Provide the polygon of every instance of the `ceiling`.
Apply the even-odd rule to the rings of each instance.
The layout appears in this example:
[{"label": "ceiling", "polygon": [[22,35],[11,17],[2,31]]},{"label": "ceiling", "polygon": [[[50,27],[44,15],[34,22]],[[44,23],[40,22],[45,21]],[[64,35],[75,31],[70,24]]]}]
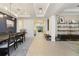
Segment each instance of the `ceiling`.
[{"label": "ceiling", "polygon": [[15,15],[17,17],[49,17],[49,16],[57,14],[55,15],[79,15],[79,4],[77,3],[0,3],[0,11],[10,14]]},{"label": "ceiling", "polygon": [[69,3],[65,4],[65,5],[60,14],[61,15],[79,15],[79,3]]}]

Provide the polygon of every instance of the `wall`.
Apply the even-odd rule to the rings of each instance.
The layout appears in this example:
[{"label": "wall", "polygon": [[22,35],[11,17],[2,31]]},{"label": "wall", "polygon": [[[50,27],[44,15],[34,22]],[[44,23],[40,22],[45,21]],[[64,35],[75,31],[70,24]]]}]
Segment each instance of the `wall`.
[{"label": "wall", "polygon": [[17,32],[18,32],[22,29],[24,28],[24,19],[17,19]]},{"label": "wall", "polygon": [[17,32],[21,31],[19,30],[21,29],[25,29],[27,32],[27,36],[29,37],[33,37],[34,35],[34,20],[32,19],[23,18],[19,18],[17,21]]},{"label": "wall", "polygon": [[45,32],[44,33],[48,32],[48,31],[47,24],[48,26],[47,21],[48,19],[46,17],[44,20],[44,30]]},{"label": "wall", "polygon": [[34,19],[27,19],[25,20],[24,21],[24,28],[25,28],[27,32],[27,36],[30,37],[34,37]]}]

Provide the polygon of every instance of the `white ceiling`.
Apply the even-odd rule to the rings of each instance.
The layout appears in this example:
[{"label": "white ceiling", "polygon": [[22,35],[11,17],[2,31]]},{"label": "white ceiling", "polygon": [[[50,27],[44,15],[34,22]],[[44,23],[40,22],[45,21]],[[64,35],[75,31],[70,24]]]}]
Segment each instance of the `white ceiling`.
[{"label": "white ceiling", "polygon": [[61,15],[79,15],[79,3],[68,3],[70,4],[65,4],[65,6],[63,10],[60,14]]},{"label": "white ceiling", "polygon": [[[77,3],[0,3],[0,11],[13,14],[14,15],[18,17],[48,17],[55,14],[58,15],[79,15],[79,4]],[[39,9],[41,8],[41,10],[42,8],[41,13]]]}]

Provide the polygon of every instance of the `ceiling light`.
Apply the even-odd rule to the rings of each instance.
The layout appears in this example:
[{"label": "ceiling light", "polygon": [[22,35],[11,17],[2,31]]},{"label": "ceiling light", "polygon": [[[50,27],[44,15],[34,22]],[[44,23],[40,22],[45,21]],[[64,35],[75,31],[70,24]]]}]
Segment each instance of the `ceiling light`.
[{"label": "ceiling light", "polygon": [[39,8],[39,12],[42,13],[43,9],[41,8]]},{"label": "ceiling light", "polygon": [[79,12],[79,8],[74,8],[76,9],[72,8],[74,9],[69,9],[63,10],[66,12]]},{"label": "ceiling light", "polygon": [[79,5],[76,6],[79,7]]},{"label": "ceiling light", "polygon": [[9,10],[7,9],[9,8],[5,7],[4,6],[5,10]]},{"label": "ceiling light", "polygon": [[39,14],[35,16],[38,17],[44,17],[44,15],[42,13],[41,15]]}]

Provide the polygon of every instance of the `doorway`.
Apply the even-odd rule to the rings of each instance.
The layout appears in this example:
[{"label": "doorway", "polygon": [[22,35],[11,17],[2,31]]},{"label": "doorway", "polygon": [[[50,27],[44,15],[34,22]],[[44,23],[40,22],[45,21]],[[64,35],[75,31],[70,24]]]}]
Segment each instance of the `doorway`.
[{"label": "doorway", "polygon": [[42,18],[43,19],[35,19],[34,22],[34,34],[35,36],[40,33],[44,33],[46,28],[45,29],[46,25],[46,20]]}]

